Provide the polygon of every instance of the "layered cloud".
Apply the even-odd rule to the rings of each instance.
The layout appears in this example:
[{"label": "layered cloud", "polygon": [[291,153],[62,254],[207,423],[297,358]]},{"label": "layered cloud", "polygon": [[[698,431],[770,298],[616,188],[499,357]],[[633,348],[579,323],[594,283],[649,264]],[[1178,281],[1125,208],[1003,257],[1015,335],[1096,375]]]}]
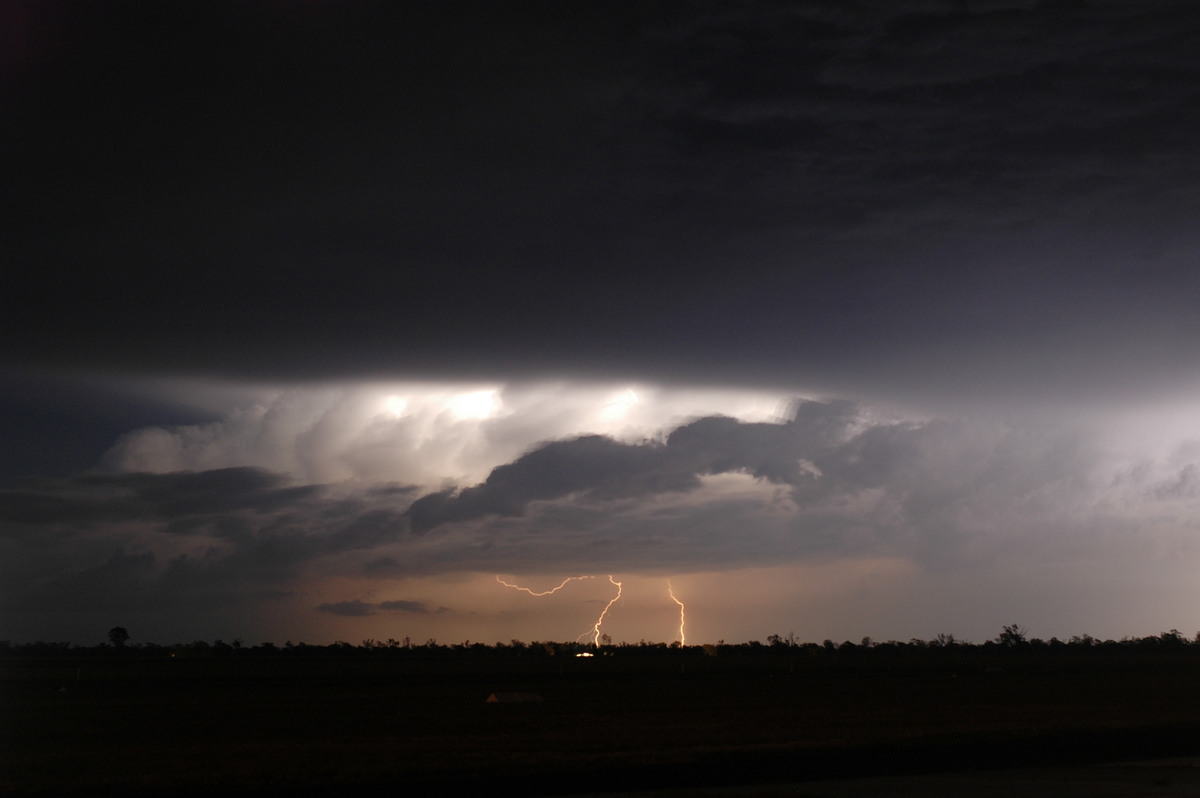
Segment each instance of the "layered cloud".
[{"label": "layered cloud", "polygon": [[[300,380],[387,374],[528,377],[549,374],[765,382],[801,375],[822,391],[925,398],[1118,391],[1196,367],[1196,236],[1196,4],[1187,2],[756,2],[663,15],[650,6],[580,7],[534,20],[510,7],[467,19],[447,7],[246,11],[242,22],[162,13],[138,23],[94,8],[86,24],[49,12],[27,31],[48,45],[4,108],[12,117],[14,219],[3,260],[23,264],[0,321],[12,341],[9,364],[125,367],[147,373],[270,375]],[[303,466],[367,474],[395,464],[384,459]],[[169,441],[139,468],[160,465],[177,444],[196,456],[199,440]],[[164,104],[154,74],[189,75]],[[314,450],[339,433],[333,418],[312,433]],[[129,75],[127,63],[154,64],[145,74]],[[155,285],[154,300],[124,286]],[[319,57],[320,84],[306,79]],[[72,40],[70,60],[53,46]],[[138,125],[119,116],[139,108]]]},{"label": "layered cloud", "polygon": [[519,516],[533,501],[555,499],[577,494],[585,498],[617,499],[676,492],[689,492],[701,487],[701,476],[735,472],[795,487],[821,473],[807,458],[835,444],[858,422],[855,406],[845,402],[834,403],[800,402],[793,418],[782,423],[748,423],[724,416],[698,419],[672,431],[664,440],[627,444],[596,434],[546,444],[513,462],[493,469],[485,483],[456,492],[452,489],[420,498],[408,512],[414,531],[419,533],[449,522],[475,519],[490,515]]},{"label": "layered cloud", "polygon": [[[1200,606],[1191,585],[1200,463],[1197,236],[1197,3],[1009,0],[752,0],[664,14],[655,4],[575,5],[532,15],[515,3],[464,16],[445,4],[247,8],[237,19],[167,9],[132,22],[97,5],[79,18],[32,3],[6,98],[12,228],[0,243],[7,270],[0,329],[13,344],[0,357],[0,577],[3,620],[24,637],[117,624],[111,614],[140,607],[215,637],[257,612],[278,635],[403,623],[472,632],[515,616],[490,615],[490,574],[704,573],[714,591],[728,568],[771,568],[771,593],[798,601],[793,579],[868,581],[879,571],[959,607],[1058,597],[1092,608],[1107,588],[1109,620],[1148,606],[1142,597],[1178,584],[1175,606]],[[1046,590],[1011,588],[1029,573],[1046,573]],[[176,76],[165,103],[160,76]]]},{"label": "layered cloud", "polygon": [[365,617],[374,615],[378,612],[425,614],[447,612],[447,608],[441,607],[434,609],[429,608],[423,601],[399,600],[389,600],[376,603],[371,603],[358,600],[349,600],[337,602],[325,603],[316,607],[317,611],[338,616],[351,617]]},{"label": "layered cloud", "polygon": [[555,440],[584,431],[626,440],[658,436],[680,422],[712,411],[713,406],[744,419],[772,419],[788,412],[784,395],[750,390],[639,385],[542,382],[509,384],[487,383],[368,383],[286,388],[231,385],[199,385],[157,382],[143,388],[172,403],[192,402],[217,411],[218,417],[209,423],[137,429],[123,436],[104,457],[108,468],[119,472],[142,471],[159,473],[246,465],[289,474],[307,483],[354,479],[437,485],[448,479],[462,484],[482,479],[491,467],[512,460],[540,441]]},{"label": "layered cloud", "polygon": [[[333,401],[328,413],[293,417],[287,434],[272,407],[236,411],[203,427],[134,431],[115,446],[108,464],[176,466],[192,461],[278,458],[301,475],[249,465],[158,472],[116,469],[37,481],[0,493],[0,516],[8,613],[63,612],[83,606],[112,610],[149,606],[180,617],[277,601],[300,602],[304,612],[347,618],[382,616],[462,618],[475,611],[439,595],[378,594],[384,584],[456,574],[684,573],[785,564],[891,559],[937,574],[1020,569],[1026,563],[1079,559],[1113,563],[1171,552],[1185,559],[1200,555],[1190,541],[1200,521],[1200,444],[1179,437],[1155,451],[1115,447],[1125,439],[1088,426],[976,419],[904,419],[882,416],[852,402],[798,400],[771,421],[709,415],[675,424],[650,437],[577,434],[540,442],[518,437],[542,411],[502,401],[521,392],[470,392],[473,416],[433,414],[432,436],[414,443],[413,424],[389,426],[397,474],[424,476],[420,484],[386,479],[387,469],[356,473],[349,465],[383,412],[396,414],[396,402],[347,423],[354,402]],[[466,453],[522,452],[473,483],[430,479],[429,463],[406,465],[405,457],[447,462]],[[339,434],[325,436],[350,457],[332,457],[325,472],[351,475],[319,483],[304,447],[329,417],[340,420]],[[313,584],[342,583],[341,596],[311,595]],[[594,394],[600,414],[613,406],[607,390]],[[461,472],[484,472],[483,462],[462,460]],[[746,408],[772,404],[743,397]]]}]

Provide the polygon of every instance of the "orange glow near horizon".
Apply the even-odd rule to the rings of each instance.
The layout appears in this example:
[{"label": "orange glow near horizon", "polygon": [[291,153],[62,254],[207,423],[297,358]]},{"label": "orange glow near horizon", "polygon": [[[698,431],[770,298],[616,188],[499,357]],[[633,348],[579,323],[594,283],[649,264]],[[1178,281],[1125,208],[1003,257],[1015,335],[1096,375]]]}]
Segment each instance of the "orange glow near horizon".
[{"label": "orange glow near horizon", "polygon": [[[593,645],[598,646],[603,622],[612,606],[622,597],[622,583],[615,580],[614,575],[608,575],[608,581],[617,587],[617,593],[604,607],[591,630],[578,636],[576,641],[591,636]],[[573,581],[597,578],[591,575],[568,577],[555,587],[545,591],[538,592],[526,587],[505,581],[497,574],[495,580],[506,587],[525,592],[534,597],[542,597],[554,594]]]},{"label": "orange glow near horizon", "polygon": [[[594,646],[599,646],[605,620],[612,609],[623,597],[623,582],[616,580],[615,576],[610,574],[606,577],[610,583],[617,588],[617,592],[605,605],[591,628],[577,637],[576,642],[582,642],[589,639]],[[533,597],[541,598],[557,593],[573,582],[599,578],[595,575],[581,575],[566,578],[556,585],[546,590],[538,591],[525,586],[504,580],[500,575],[494,575],[496,582],[508,588],[526,593]],[[667,579],[667,593],[673,603],[679,607],[678,641],[679,647],[686,646],[686,605],[675,593],[672,582]]]},{"label": "orange glow near horizon", "polygon": [[[610,582],[617,587],[617,593],[608,603],[602,611],[596,621],[594,626],[591,631],[593,645],[598,646],[601,633],[601,628],[604,620],[612,606],[620,600],[622,595],[622,583],[615,580],[613,576],[609,574],[608,578]],[[576,639],[586,637],[588,633],[584,633]]]},{"label": "orange glow near horizon", "polygon": [[557,592],[573,581],[596,578],[591,575],[578,576],[565,578],[561,583],[552,589],[540,592],[536,592],[529,588],[508,582],[504,580],[497,574],[495,580],[506,587],[525,592],[535,597],[543,597]]}]

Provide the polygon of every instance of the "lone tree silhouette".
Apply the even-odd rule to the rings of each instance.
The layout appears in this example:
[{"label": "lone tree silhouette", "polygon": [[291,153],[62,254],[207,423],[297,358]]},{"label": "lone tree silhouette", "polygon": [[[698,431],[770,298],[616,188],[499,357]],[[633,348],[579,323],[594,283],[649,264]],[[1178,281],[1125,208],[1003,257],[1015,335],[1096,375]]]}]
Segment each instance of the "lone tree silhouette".
[{"label": "lone tree silhouette", "polygon": [[1004,626],[1002,631],[997,640],[1000,644],[1010,648],[1022,646],[1027,642],[1027,633],[1025,629],[1015,624]]},{"label": "lone tree silhouette", "polygon": [[128,640],[130,636],[127,630],[123,627],[118,626],[111,629],[108,633],[108,638],[113,645],[119,648],[123,647]]}]

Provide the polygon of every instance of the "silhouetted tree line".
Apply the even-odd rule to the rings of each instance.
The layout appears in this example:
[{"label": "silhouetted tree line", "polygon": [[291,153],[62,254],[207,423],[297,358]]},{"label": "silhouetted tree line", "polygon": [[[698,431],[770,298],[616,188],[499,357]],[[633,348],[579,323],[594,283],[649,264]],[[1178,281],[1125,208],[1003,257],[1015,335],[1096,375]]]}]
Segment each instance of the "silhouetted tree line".
[{"label": "silhouetted tree line", "polygon": [[1130,652],[1185,653],[1200,657],[1200,632],[1189,639],[1175,628],[1152,636],[1102,640],[1086,634],[1072,637],[1067,640],[1031,638],[1022,626],[1005,626],[996,638],[980,643],[959,640],[953,634],[939,634],[931,640],[875,641],[868,637],[857,642],[825,640],[820,643],[798,641],[794,634],[768,636],[767,640],[680,646],[679,642],[592,643],[514,640],[489,644],[467,641],[443,644],[432,638],[420,643],[409,638],[384,640],[366,639],[355,645],[341,640],[325,645],[287,641],[282,645],[266,642],[248,646],[239,639],[206,641],[162,645],[150,642],[132,642],[128,631],[118,626],[109,632],[107,642],[88,647],[64,642],[0,643],[0,656],[119,656],[157,658],[407,657],[506,658],[516,657],[635,656],[801,657],[836,660],[861,660],[889,655],[928,658],[956,654],[1071,655]]}]

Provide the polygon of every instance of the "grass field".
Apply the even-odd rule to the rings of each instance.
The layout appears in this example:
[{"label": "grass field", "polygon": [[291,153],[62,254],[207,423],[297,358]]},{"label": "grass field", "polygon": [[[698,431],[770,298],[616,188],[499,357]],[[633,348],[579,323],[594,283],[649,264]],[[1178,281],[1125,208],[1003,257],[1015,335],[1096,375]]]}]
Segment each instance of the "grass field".
[{"label": "grass field", "polygon": [[[668,651],[654,658],[309,658],[267,659],[9,658],[0,663],[3,688],[3,767],[0,784],[8,793],[53,794],[119,789],[129,793],[326,792],[333,786],[362,792],[477,787],[509,794],[546,795],[945,771],[1200,753],[1200,677],[1192,657],[1044,662],[1011,657],[998,666],[976,660],[822,666],[794,657],[687,657]],[[540,703],[486,703],[493,692],[537,693]]]}]

